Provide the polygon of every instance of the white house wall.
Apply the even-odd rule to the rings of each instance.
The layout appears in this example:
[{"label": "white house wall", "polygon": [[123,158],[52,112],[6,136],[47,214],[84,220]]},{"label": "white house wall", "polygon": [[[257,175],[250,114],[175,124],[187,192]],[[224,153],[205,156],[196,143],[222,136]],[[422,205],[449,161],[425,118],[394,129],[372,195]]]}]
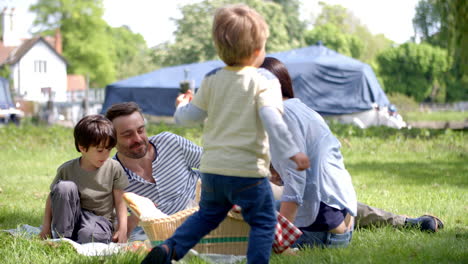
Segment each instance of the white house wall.
[{"label": "white house wall", "polygon": [[[53,100],[59,102],[65,102],[67,99],[66,93],[67,85],[67,79],[66,66],[65,62],[61,59],[42,41],[38,41],[16,64],[11,66],[12,78],[13,78],[15,91],[26,100],[44,102],[48,100],[48,95],[42,92],[42,88],[50,87],[54,95]],[[46,61],[46,69],[39,73],[37,62],[40,61]]]}]

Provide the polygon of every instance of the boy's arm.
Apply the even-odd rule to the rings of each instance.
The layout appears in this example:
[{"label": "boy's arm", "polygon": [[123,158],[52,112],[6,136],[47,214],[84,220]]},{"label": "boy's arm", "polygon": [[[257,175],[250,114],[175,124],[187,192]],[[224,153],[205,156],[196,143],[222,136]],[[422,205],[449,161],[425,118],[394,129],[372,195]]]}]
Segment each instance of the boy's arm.
[{"label": "boy's arm", "polygon": [[126,206],[123,200],[123,196],[124,190],[122,189],[114,189],[113,191],[113,195],[115,207],[117,214],[118,225],[117,230],[114,234],[113,237],[113,241],[119,243],[126,243],[127,241],[127,211]]},{"label": "boy's arm", "polygon": [[129,237],[132,232],[138,224],[139,220],[139,219],[135,214],[131,213],[127,218],[127,237]]},{"label": "boy's arm", "polygon": [[40,238],[42,239],[46,239],[51,237],[51,229],[52,214],[51,201],[50,194],[49,194],[46,201],[45,210],[42,226],[42,229],[39,235]]},{"label": "boy's arm", "polygon": [[270,138],[270,145],[271,151],[275,153],[281,159],[285,160],[289,158],[296,163],[297,170],[301,171],[306,169],[310,167],[309,161],[306,155],[300,151],[298,147],[294,141],[290,132],[279,111],[275,107],[269,106],[261,107],[259,112],[260,118]]},{"label": "boy's arm", "polygon": [[[207,98],[209,98],[209,86],[206,85],[207,81],[206,76],[196,94],[189,90],[184,94],[179,95],[176,99],[176,112],[174,113],[174,117],[176,124],[188,126],[201,123],[206,119],[207,115],[207,109],[208,103]],[[214,70],[214,72],[218,70]]]},{"label": "boy's arm", "polygon": [[176,111],[174,115],[175,123],[179,125],[192,126],[201,123],[206,119],[207,115],[206,111],[203,110],[190,103],[182,103],[177,106],[177,107]]}]

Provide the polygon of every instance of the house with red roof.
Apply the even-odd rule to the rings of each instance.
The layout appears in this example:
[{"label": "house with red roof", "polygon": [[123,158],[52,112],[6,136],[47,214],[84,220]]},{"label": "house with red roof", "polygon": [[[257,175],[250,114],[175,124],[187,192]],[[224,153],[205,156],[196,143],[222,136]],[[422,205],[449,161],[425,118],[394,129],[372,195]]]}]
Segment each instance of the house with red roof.
[{"label": "house with red roof", "polygon": [[10,9],[4,8],[0,15],[1,28],[0,55],[0,67],[8,65],[10,69],[10,78],[12,81],[13,92],[16,98],[26,101],[43,102],[51,100],[57,102],[66,102],[68,82],[67,75],[67,62],[62,55],[62,40],[60,32],[57,30],[54,37],[46,37],[38,36],[28,39],[20,39],[16,33],[15,28],[15,24],[14,9]]}]

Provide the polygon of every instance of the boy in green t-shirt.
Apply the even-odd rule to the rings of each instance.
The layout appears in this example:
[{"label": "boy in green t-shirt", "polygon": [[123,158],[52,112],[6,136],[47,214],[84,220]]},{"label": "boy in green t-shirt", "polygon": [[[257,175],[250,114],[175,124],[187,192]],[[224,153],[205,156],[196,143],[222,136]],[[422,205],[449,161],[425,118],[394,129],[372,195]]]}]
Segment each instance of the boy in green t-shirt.
[{"label": "boy in green t-shirt", "polygon": [[[66,162],[58,168],[57,174],[50,187],[51,191],[47,199],[44,218],[40,237],[44,239],[48,237],[65,237],[80,243],[97,242],[108,243],[112,241],[122,243],[127,242],[127,210],[122,198],[124,189],[128,184],[128,180],[122,168],[118,162],[109,158],[111,149],[116,145],[116,134],[112,123],[102,115],[89,115],[80,120],[74,129],[75,146],[81,157]],[[115,212],[116,208],[117,216],[116,228],[114,230]]]}]

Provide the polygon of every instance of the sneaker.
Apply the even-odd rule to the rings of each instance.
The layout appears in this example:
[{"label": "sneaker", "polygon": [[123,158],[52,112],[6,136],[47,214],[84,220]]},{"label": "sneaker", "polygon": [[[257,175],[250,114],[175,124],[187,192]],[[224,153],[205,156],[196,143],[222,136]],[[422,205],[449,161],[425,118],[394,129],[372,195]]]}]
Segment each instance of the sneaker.
[{"label": "sneaker", "polygon": [[423,215],[423,216],[416,218],[407,218],[406,221],[406,225],[414,227],[418,227],[421,231],[436,232],[444,227],[442,220],[432,215]]},{"label": "sneaker", "polygon": [[437,217],[432,215],[427,214],[422,216],[423,217],[429,217],[435,220],[437,224],[437,227],[435,231],[440,230],[438,229],[442,229],[444,228],[444,224],[442,220]]},{"label": "sneaker", "polygon": [[170,249],[161,245],[153,248],[144,259],[141,263],[142,264],[170,264],[171,262],[170,254],[169,253]]}]

